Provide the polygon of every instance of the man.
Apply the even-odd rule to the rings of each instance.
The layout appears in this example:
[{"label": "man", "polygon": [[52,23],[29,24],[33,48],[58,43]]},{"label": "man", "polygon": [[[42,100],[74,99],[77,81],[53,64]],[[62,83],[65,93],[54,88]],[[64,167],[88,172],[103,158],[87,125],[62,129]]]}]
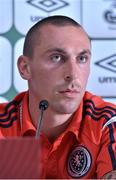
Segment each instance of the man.
[{"label": "man", "polygon": [[41,144],[42,157],[41,161],[43,173],[44,174],[42,178],[66,179],[71,178],[112,178],[116,178],[116,128],[115,130],[116,125],[115,121],[116,117],[116,106],[110,103],[104,101],[100,98],[86,91],[86,86],[90,71],[91,45],[90,39],[82,27],[76,22],[70,18],[63,16],[52,16],[44,19],[33,26],[26,35],[24,46],[23,55],[19,57],[18,62],[19,71],[23,79],[28,80],[28,91],[17,95],[14,100],[6,104],[0,104],[0,115],[1,137],[31,136],[35,136],[38,123],[38,117],[41,115],[38,107],[39,102],[44,99],[48,100],[49,106],[44,113],[39,140]]}]

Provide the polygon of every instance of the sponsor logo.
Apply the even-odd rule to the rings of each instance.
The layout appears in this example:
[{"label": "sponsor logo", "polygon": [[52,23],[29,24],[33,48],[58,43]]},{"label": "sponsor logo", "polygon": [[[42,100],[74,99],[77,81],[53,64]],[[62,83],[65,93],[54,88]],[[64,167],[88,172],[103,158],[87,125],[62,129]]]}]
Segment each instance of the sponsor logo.
[{"label": "sponsor logo", "polygon": [[63,0],[56,0],[58,1],[54,0],[27,0],[27,4],[28,2],[29,4],[42,10],[43,11],[49,13],[47,12],[52,12],[56,10],[64,7],[70,4]]},{"label": "sponsor logo", "polygon": [[97,65],[100,67],[101,67],[112,72],[116,73],[116,54],[112,54],[114,55],[111,55],[103,59],[96,62],[94,63]]},{"label": "sponsor logo", "polygon": [[90,169],[92,161],[92,159],[89,151],[83,146],[79,146],[77,147],[73,150],[69,156],[68,163],[68,169],[67,167],[68,173],[69,175],[74,178],[81,178],[81,177],[86,175],[86,174]]},{"label": "sponsor logo", "polygon": [[111,24],[116,24],[116,3],[114,0],[114,2],[109,9],[110,10],[106,10],[104,13],[104,17],[106,21],[107,22]]}]

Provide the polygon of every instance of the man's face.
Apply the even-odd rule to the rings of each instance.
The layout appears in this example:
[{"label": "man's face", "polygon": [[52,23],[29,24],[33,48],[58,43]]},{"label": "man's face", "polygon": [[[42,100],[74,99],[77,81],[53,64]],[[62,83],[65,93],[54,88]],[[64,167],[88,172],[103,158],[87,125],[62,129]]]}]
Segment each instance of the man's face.
[{"label": "man's face", "polygon": [[35,47],[33,57],[30,61],[31,76],[29,80],[29,91],[32,95],[38,102],[43,99],[47,99],[49,103],[49,107],[51,110],[60,114],[70,114],[74,112],[78,107],[84,94],[89,73],[90,69],[90,41],[87,36],[85,32],[80,28],[72,26],[59,27],[52,25],[42,26],[41,33],[41,42]]}]

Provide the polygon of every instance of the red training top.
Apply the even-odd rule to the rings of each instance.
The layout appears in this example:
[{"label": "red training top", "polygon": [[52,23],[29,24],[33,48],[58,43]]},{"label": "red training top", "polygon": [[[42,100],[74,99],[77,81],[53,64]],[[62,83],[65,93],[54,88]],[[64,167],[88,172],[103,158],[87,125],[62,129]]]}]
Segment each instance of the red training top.
[{"label": "red training top", "polygon": [[[66,130],[51,144],[46,136],[41,132],[40,139],[41,149],[42,155],[40,160],[42,167],[42,178],[66,179],[71,178],[77,178],[81,179],[86,178],[101,178],[105,174],[112,170],[116,169],[116,106],[110,103],[104,101],[99,97],[86,92],[78,110],[74,114],[70,123]],[[11,102],[0,104],[0,138],[8,137],[27,136],[35,136],[36,130],[32,123],[28,108],[28,92],[23,92],[25,93],[18,94]]]}]

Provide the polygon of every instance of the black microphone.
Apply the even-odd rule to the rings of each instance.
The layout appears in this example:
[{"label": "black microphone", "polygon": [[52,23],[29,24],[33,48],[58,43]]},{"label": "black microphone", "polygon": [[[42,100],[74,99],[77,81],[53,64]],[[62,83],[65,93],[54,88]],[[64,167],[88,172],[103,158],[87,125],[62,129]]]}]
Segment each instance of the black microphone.
[{"label": "black microphone", "polygon": [[47,100],[41,100],[39,104],[39,108],[41,111],[40,112],[40,116],[38,120],[38,124],[36,134],[36,136],[34,137],[39,138],[41,126],[43,117],[43,111],[44,111],[48,108],[48,104],[49,105]]}]

